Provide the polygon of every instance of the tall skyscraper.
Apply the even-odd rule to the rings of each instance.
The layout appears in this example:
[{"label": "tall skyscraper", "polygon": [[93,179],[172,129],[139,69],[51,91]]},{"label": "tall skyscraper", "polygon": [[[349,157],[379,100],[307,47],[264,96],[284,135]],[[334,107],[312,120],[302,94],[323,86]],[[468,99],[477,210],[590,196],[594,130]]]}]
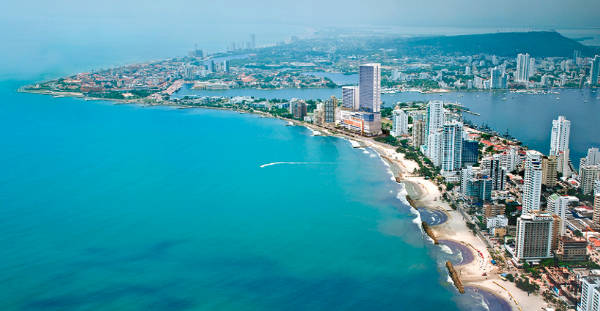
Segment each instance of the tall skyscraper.
[{"label": "tall skyscraper", "polygon": [[524,183],[523,188],[522,207],[523,213],[528,213],[540,210],[540,203],[542,179],[542,159],[543,155],[539,152],[534,150],[528,150],[526,153]]},{"label": "tall skyscraper", "polygon": [[359,109],[359,87],[357,86],[343,86],[342,89],[342,106],[345,108],[350,109],[354,111],[358,111]]},{"label": "tall skyscraper", "polygon": [[593,219],[594,224],[600,226],[600,190],[596,190],[594,193],[594,197],[593,214],[592,221]]},{"label": "tall skyscraper", "polygon": [[502,166],[502,161],[500,155],[494,155],[494,156],[486,158],[482,160],[482,165],[486,172],[492,180],[492,190],[504,190],[506,181],[506,168]]},{"label": "tall skyscraper", "polygon": [[429,136],[430,133],[433,133],[442,128],[445,121],[445,113],[443,105],[443,101],[435,100],[429,102],[427,106],[427,131],[426,135]]},{"label": "tall skyscraper", "polygon": [[251,34],[250,36],[251,40],[251,48],[254,49],[256,48],[256,38],[255,34]]},{"label": "tall skyscraper", "polygon": [[553,222],[553,217],[548,214],[531,213],[529,214],[524,214],[517,219],[517,232],[515,256],[518,260],[537,261],[551,257]]},{"label": "tall skyscraper", "polygon": [[535,60],[535,58],[531,57],[530,59],[528,71],[528,78],[529,78],[535,75],[536,71]]},{"label": "tall skyscraper", "polygon": [[577,307],[577,311],[597,311],[600,304],[600,276],[591,275],[582,278],[581,283],[581,296],[580,301]]},{"label": "tall skyscraper", "polygon": [[590,194],[594,190],[594,186],[596,181],[600,180],[600,165],[587,165],[581,168],[580,167],[581,172],[580,181],[580,188],[583,194]]},{"label": "tall skyscraper", "polygon": [[530,59],[530,55],[526,53],[524,54],[521,53],[517,55],[517,66],[515,76],[515,81],[518,82],[528,82],[529,74]]},{"label": "tall skyscraper", "polygon": [[335,121],[335,115],[337,107],[337,99],[335,96],[331,96],[331,98],[324,103],[324,122],[327,123],[334,123]]},{"label": "tall skyscraper", "polygon": [[563,175],[567,175],[566,173],[569,169],[568,162],[569,164],[569,147],[570,125],[570,121],[563,116],[559,116],[557,120],[552,120],[552,125],[550,145],[550,150],[549,155],[558,157],[558,162],[557,171],[563,173]]},{"label": "tall skyscraper", "polygon": [[548,187],[555,187],[557,183],[557,160],[556,156],[552,156],[546,157],[544,156],[542,160],[542,184]]},{"label": "tall skyscraper", "polygon": [[494,67],[490,72],[490,88],[493,89],[499,89],[504,88],[503,83],[503,76],[502,71],[498,67]]},{"label": "tall skyscraper", "polygon": [[391,132],[391,136],[397,137],[408,134],[408,116],[403,110],[399,109],[394,109],[393,112],[392,118],[393,124],[392,123],[393,128]]},{"label": "tall skyscraper", "polygon": [[381,66],[377,63],[371,63],[362,65],[361,64],[359,71],[359,88],[360,90],[359,99],[360,110],[370,112],[374,112],[376,113],[380,111],[381,97],[381,89],[380,85],[381,77]]},{"label": "tall skyscraper", "polygon": [[587,157],[581,158],[580,163],[580,173],[579,173],[581,176],[581,167],[588,165],[600,165],[600,152],[598,148],[589,148],[587,153]]},{"label": "tall skyscraper", "polygon": [[598,79],[600,71],[600,55],[596,55],[592,60],[591,62],[590,75],[589,81],[591,86],[596,86],[598,83]]},{"label": "tall skyscraper", "polygon": [[441,130],[437,130],[429,134],[427,140],[427,156],[432,162],[436,167],[442,166],[442,162],[443,154],[442,155],[443,148],[443,134]]},{"label": "tall skyscraper", "polygon": [[559,231],[560,235],[565,235],[566,214],[569,201],[569,197],[561,196],[555,193],[548,197],[547,202],[547,212],[557,215],[561,219]]},{"label": "tall skyscraper", "polygon": [[417,149],[424,145],[425,141],[426,128],[426,124],[424,120],[415,120],[413,124],[412,131],[412,141],[413,147],[417,148]]},{"label": "tall skyscraper", "polygon": [[463,168],[469,165],[474,165],[478,163],[479,151],[479,147],[478,149],[479,142],[475,140],[467,140],[463,139],[462,164]]},{"label": "tall skyscraper", "polygon": [[449,172],[454,172],[460,170],[462,166],[463,126],[462,122],[453,121],[449,123],[444,124],[443,129],[442,156],[442,171]]},{"label": "tall skyscraper", "polygon": [[552,125],[550,145],[550,151],[549,155],[559,156],[559,152],[569,149],[570,122],[563,116],[559,116],[557,120],[552,120]]}]

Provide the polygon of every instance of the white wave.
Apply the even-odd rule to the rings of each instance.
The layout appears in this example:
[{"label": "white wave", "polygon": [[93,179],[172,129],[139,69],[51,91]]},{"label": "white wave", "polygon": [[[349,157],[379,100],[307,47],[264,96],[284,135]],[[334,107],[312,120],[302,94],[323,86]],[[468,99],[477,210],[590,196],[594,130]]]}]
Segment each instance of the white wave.
[{"label": "white wave", "polygon": [[264,168],[269,166],[287,164],[290,165],[297,165],[316,164],[325,164],[327,163],[319,162],[273,162],[269,163],[263,164],[258,167],[263,168]]},{"label": "white wave", "polygon": [[322,134],[321,132],[313,129],[309,127],[306,127],[312,132],[312,136],[321,136]]},{"label": "white wave", "polygon": [[440,244],[440,249],[445,253],[449,254],[453,254],[452,250],[448,245]]},{"label": "white wave", "polygon": [[453,285],[454,285],[454,282],[449,274],[447,276],[447,282]]},{"label": "white wave", "polygon": [[348,139],[348,140],[351,144],[353,148],[357,148],[361,146],[362,145],[358,142],[354,140]]},{"label": "white wave", "polygon": [[370,152],[365,149],[363,149],[363,153],[366,154],[370,154]]},{"label": "white wave", "polygon": [[489,311],[490,309],[483,296],[481,293],[477,292],[476,296],[478,297],[477,301],[479,305],[480,306],[485,310]]},{"label": "white wave", "polygon": [[458,260],[458,262],[462,262],[464,260],[463,257],[464,259],[462,252],[458,252],[457,256]]},{"label": "white wave", "polygon": [[410,206],[410,204],[407,199],[408,193],[406,189],[404,184],[400,183],[400,189],[397,193],[396,198],[402,202],[404,204],[408,206]]},{"label": "white wave", "polygon": [[373,154],[369,154],[370,157],[373,158],[377,157],[377,155]]}]

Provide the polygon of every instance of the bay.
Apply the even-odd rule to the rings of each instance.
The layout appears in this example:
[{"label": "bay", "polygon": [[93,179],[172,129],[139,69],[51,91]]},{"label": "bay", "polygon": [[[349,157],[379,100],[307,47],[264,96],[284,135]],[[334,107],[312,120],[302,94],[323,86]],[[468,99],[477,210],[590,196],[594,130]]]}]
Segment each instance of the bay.
[{"label": "bay", "polygon": [[[388,107],[400,102],[439,100],[459,103],[481,115],[463,114],[465,119],[479,125],[487,125],[500,133],[508,133],[520,140],[527,146],[547,154],[549,150],[551,124],[561,114],[571,121],[571,134],[570,138],[571,160],[577,168],[580,158],[585,156],[589,147],[600,147],[600,92],[595,89],[554,89],[551,93],[541,94],[512,93],[508,91],[467,91],[440,93],[403,92],[391,94],[382,94],[383,105]],[[194,90],[186,86],[173,96],[181,98],[187,95],[208,96],[249,96],[257,98],[275,98],[326,99],[333,95],[341,99],[341,88],[332,88],[259,90],[254,89],[204,90]]]}]

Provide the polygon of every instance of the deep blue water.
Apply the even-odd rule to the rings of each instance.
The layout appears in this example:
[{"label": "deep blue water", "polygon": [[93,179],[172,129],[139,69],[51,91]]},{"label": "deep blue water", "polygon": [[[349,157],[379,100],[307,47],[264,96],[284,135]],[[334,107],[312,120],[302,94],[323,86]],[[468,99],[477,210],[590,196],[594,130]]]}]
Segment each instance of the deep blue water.
[{"label": "deep blue water", "polygon": [[[501,91],[497,92],[455,92],[436,94],[424,94],[416,92],[405,92],[393,94],[382,94],[382,100],[387,107],[399,102],[416,101],[425,101],[437,99],[453,102],[458,102],[481,115],[464,114],[464,118],[476,124],[485,124],[501,133],[508,132],[529,147],[547,154],[549,150],[550,133],[552,121],[562,114],[571,121],[571,135],[570,139],[571,159],[574,165],[578,166],[580,158],[586,155],[588,147],[600,147],[600,90],[594,89],[556,89],[561,94],[520,94]],[[192,94],[203,96],[253,96],[257,98],[284,98],[325,99],[331,96],[341,97],[341,89],[287,89],[271,90],[237,89],[214,91],[202,91],[192,90],[185,86],[174,96],[181,97]]]},{"label": "deep blue water", "polygon": [[[0,86],[0,132],[4,133],[0,155],[0,242],[0,310],[84,310],[88,309],[149,310],[483,310],[480,294],[459,296],[448,281],[438,249],[425,241],[409,210],[396,197],[400,185],[390,180],[386,167],[373,153],[355,149],[345,140],[329,137],[313,137],[305,127],[287,127],[283,121],[230,112],[195,109],[152,108],[16,93],[17,87],[29,81],[1,81]],[[282,164],[259,168],[262,164],[286,161],[302,164]]]}]

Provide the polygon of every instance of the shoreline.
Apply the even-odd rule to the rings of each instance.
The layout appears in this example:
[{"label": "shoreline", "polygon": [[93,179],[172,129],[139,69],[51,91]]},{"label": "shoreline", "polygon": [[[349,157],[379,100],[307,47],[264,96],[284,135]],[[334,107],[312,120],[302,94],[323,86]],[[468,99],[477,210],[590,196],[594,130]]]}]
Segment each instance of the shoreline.
[{"label": "shoreline", "polygon": [[[192,108],[220,110],[251,114],[276,119],[307,128],[316,136],[332,136],[347,140],[351,143],[353,148],[371,148],[388,167],[394,181],[404,184],[403,202],[413,209],[420,224],[421,218],[418,210],[422,208],[444,212],[448,217],[444,223],[430,227],[438,240],[448,240],[460,243],[472,249],[474,259],[470,262],[455,267],[465,288],[475,287],[485,291],[507,302],[513,310],[524,310],[520,307],[525,304],[528,310],[539,310],[546,306],[541,296],[537,295],[528,296],[525,292],[517,288],[514,283],[501,280],[496,272],[497,268],[491,264],[491,257],[485,243],[471,232],[467,227],[464,217],[456,210],[452,210],[448,204],[441,199],[441,194],[437,185],[430,180],[411,172],[419,168],[416,162],[405,158],[403,153],[397,153],[395,147],[376,141],[372,138],[304,122],[275,116],[269,113],[255,110],[251,111],[222,107],[181,105],[168,102],[161,104],[146,103],[138,99],[121,99],[91,98],[79,93],[58,93],[50,91],[39,91],[19,90],[20,92],[47,95],[55,97],[73,97],[88,100],[94,100],[110,102],[116,105],[121,104],[132,104],[144,107],[166,106],[178,109],[188,109]],[[408,196],[420,207],[414,207],[406,201]],[[424,233],[424,240],[429,239]]]}]

